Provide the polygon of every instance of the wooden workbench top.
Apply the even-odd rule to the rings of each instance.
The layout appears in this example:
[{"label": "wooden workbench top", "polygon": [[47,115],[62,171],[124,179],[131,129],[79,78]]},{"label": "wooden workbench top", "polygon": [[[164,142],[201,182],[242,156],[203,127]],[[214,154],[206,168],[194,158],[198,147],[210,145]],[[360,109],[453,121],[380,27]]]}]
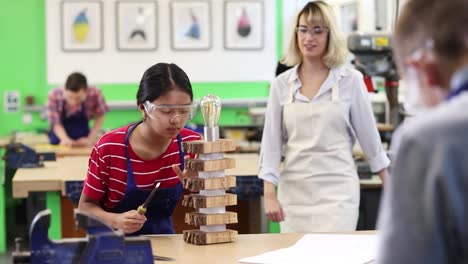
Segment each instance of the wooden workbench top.
[{"label": "wooden workbench top", "polygon": [[[18,169],[13,179],[13,197],[18,198],[24,198],[28,196],[28,192],[43,191],[60,191],[64,194],[64,186],[66,181],[82,181],[85,179],[88,166],[89,156],[69,156],[67,157],[58,158],[57,161],[45,162],[45,166],[42,168],[26,168]],[[257,175],[258,167],[258,154],[227,154],[224,156],[236,159],[236,168],[227,170],[226,171],[227,175],[242,176],[250,176]]]},{"label": "wooden workbench top", "polygon": [[[16,138],[15,142],[21,143],[27,146],[33,148],[37,152],[55,152],[57,157],[74,156],[89,156],[92,150],[92,146],[84,147],[68,147],[56,145],[49,144],[49,140],[46,134],[33,134],[28,136],[22,135]],[[10,137],[0,137],[0,147],[4,147],[10,143],[12,138]]]},{"label": "wooden workbench top", "polygon": [[[176,260],[169,263],[227,263],[225,264],[238,263],[239,259],[291,246],[301,238],[304,234],[293,233],[291,234],[244,234],[238,235],[237,241],[230,243],[218,244],[199,246],[186,243],[183,240],[182,235],[162,236],[148,236],[151,240],[153,254],[173,258]],[[369,235],[377,233],[374,231],[355,231],[347,234]]]},{"label": "wooden workbench top", "polygon": [[79,156],[82,156],[89,157],[90,154],[93,147],[92,146],[84,147],[67,147],[58,145],[44,144],[38,144],[36,145],[32,145],[32,148],[37,152],[53,152],[55,153],[57,157]]},{"label": "wooden workbench top", "polygon": [[[30,168],[18,169],[13,179],[13,197],[18,198],[24,198],[28,196],[28,192],[51,191],[61,191],[65,196],[65,181],[82,181],[85,179],[88,165],[88,156],[69,156],[60,158],[52,162],[45,162],[44,168]],[[226,170],[226,175],[241,176],[254,176],[258,174],[258,154],[225,154],[225,157],[236,159],[236,168],[232,169]],[[369,180],[361,180],[361,186],[380,188],[381,184],[380,179],[376,177]]]},{"label": "wooden workbench top", "polygon": [[68,157],[58,158],[57,161],[44,162],[44,167],[40,168],[22,168],[17,170],[12,182],[13,188],[13,197],[18,198],[24,198],[28,196],[28,192],[43,191],[59,191],[63,190],[63,182],[69,180],[83,180],[85,179],[88,166],[88,161],[89,157],[85,156],[74,156],[72,157]]}]

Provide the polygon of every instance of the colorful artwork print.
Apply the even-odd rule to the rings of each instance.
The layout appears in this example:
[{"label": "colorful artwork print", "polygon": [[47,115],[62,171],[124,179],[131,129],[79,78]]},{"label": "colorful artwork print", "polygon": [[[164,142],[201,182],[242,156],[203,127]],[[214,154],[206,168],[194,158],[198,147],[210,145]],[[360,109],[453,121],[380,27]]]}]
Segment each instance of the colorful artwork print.
[{"label": "colorful artwork print", "polygon": [[208,50],[211,46],[211,13],[209,1],[173,1],[171,4],[171,45],[174,50]]},{"label": "colorful artwork print", "polygon": [[87,39],[89,32],[89,27],[90,27],[86,12],[88,10],[86,9],[85,9],[79,13],[76,17],[73,25],[73,29],[75,38],[76,41],[82,43]]},{"label": "colorful artwork print", "polygon": [[244,50],[253,49],[259,50],[263,48],[264,21],[263,18],[263,2],[259,1],[236,1],[233,0],[225,2],[224,11],[224,45],[226,49],[246,49]]},{"label": "colorful artwork print", "polygon": [[192,23],[189,30],[187,31],[186,36],[187,36],[194,39],[200,39],[200,26],[199,19],[195,13],[194,14],[193,10],[190,10],[190,15],[192,19]]},{"label": "colorful artwork print", "polygon": [[248,37],[251,31],[251,24],[250,19],[248,15],[247,10],[244,8],[242,8],[242,12],[240,17],[239,18],[237,29],[238,33],[241,37]]},{"label": "colorful artwork print", "polygon": [[102,49],[103,45],[102,26],[103,28],[102,15],[102,3],[99,1],[63,1],[61,7],[61,39],[62,49],[65,51],[98,51]]}]

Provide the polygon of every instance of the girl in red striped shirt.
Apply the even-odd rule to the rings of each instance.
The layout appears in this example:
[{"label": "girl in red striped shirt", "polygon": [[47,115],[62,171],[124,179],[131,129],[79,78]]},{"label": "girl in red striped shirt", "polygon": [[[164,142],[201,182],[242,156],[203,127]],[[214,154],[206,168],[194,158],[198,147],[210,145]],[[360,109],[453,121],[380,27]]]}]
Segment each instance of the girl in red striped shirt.
[{"label": "girl in red striped shirt", "polygon": [[[184,153],[181,148],[182,141],[197,140],[201,139],[200,135],[183,127],[194,114],[197,106],[193,102],[193,96],[191,84],[185,72],[175,64],[159,63],[149,68],[142,77],[137,94],[137,104],[143,118],[140,122],[119,128],[104,135],[94,147],[89,160],[89,167],[78,208],[99,218],[114,228],[123,230],[127,234],[137,235],[144,234],[167,234],[174,233],[171,216],[176,205],[182,193],[183,188],[178,176],[183,168]],[[160,185],[159,189],[151,200],[147,208],[147,213],[140,215],[136,209],[143,204],[151,191],[158,182]]]}]

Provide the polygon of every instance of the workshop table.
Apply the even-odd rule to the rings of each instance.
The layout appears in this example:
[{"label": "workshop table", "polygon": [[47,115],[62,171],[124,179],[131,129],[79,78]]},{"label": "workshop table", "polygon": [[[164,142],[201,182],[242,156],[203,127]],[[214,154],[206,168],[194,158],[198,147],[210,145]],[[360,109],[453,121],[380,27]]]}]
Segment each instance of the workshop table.
[{"label": "workshop table", "polygon": [[[52,210],[51,226],[49,230],[49,235],[53,238],[57,239],[62,237],[61,226],[61,221],[62,217],[61,212],[62,204],[66,195],[76,197],[81,194],[82,183],[86,176],[88,164],[88,157],[80,156],[58,158],[57,161],[45,162],[44,168],[18,169],[13,179],[13,197],[18,198],[27,198],[29,192],[46,192],[46,207]],[[227,157],[236,159],[236,168],[232,169],[226,170],[226,175],[243,176],[252,176],[257,175],[258,154],[226,154]]]},{"label": "workshop table", "polygon": [[[49,137],[45,134],[31,133],[17,133],[13,136],[0,137],[0,157],[3,157],[5,152],[5,146],[12,142],[14,136],[14,142],[21,143],[31,147],[38,152],[55,152],[57,157],[84,155],[88,155],[91,151],[92,147],[78,148],[68,148],[61,146],[54,146],[49,144]],[[12,175],[7,175],[7,170],[5,162],[3,159],[0,163],[0,170],[2,173],[0,176],[0,254],[6,253],[7,241],[7,210],[11,211],[15,204],[15,200],[11,196],[11,179]],[[14,172],[14,170],[8,170],[8,172]],[[12,223],[12,220],[8,221]]]},{"label": "workshop table", "polygon": [[[72,147],[74,148],[48,144],[48,138],[44,135],[32,135],[27,137],[24,136],[19,139],[20,142],[31,147],[38,152],[54,152],[59,160],[61,157],[79,156],[88,157],[93,147]],[[6,165],[3,159],[0,170],[4,173],[1,178],[2,182],[0,184],[0,254],[5,253],[7,245],[7,215],[6,211],[10,204],[12,207],[15,202],[11,196],[11,191],[12,187],[9,179],[13,177],[14,170],[8,169],[9,175],[5,174],[6,169]],[[3,146],[7,145],[11,140],[8,138],[0,138],[0,146],[2,146],[0,156],[4,156],[4,150]],[[19,169],[22,170],[31,170],[29,169]]]},{"label": "workshop table", "polygon": [[[75,197],[81,194],[82,181],[85,179],[88,165],[88,157],[78,156],[61,158],[54,162],[45,162],[45,167],[41,168],[27,169],[18,169],[13,179],[13,197],[18,198],[27,198],[29,192],[46,192],[46,207],[52,210],[52,215],[51,226],[49,232],[51,238],[62,238],[61,225],[61,209],[64,198],[67,194]],[[258,154],[224,154],[227,157],[236,159],[236,168],[232,169],[226,170],[226,175],[243,176],[256,176],[258,172]],[[375,177],[369,180],[361,180],[361,184],[366,188],[380,188],[381,184],[380,180]],[[257,213],[260,214],[260,208],[256,208]]]},{"label": "workshop table", "polygon": [[[169,262],[175,264],[182,263],[186,264],[193,263],[220,263],[227,264],[238,263],[239,259],[256,255],[291,246],[299,240],[305,234],[295,233],[290,233],[286,234],[242,234],[238,236],[236,242],[201,246],[185,243],[181,234],[166,236],[148,236],[151,240],[153,254],[173,258],[176,260]],[[347,233],[339,233],[342,234],[371,235],[376,234],[376,231],[358,231]],[[312,259],[309,263],[313,263]]]}]

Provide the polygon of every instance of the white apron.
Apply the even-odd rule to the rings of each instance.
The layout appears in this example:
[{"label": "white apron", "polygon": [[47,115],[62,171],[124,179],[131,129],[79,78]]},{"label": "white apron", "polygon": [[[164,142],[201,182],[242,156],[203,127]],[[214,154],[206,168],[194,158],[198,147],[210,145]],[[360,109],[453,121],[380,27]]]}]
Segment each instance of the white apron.
[{"label": "white apron", "polygon": [[282,233],[305,232],[305,233],[316,232],[351,231],[355,230],[357,225],[359,201],[359,181],[353,159],[349,141],[350,129],[343,115],[340,103],[337,81],[332,90],[332,101],[321,101],[309,103],[294,102],[294,88],[291,84],[288,103],[283,107],[283,118],[288,137],[285,153],[284,169],[281,175],[278,187],[278,198],[285,213],[285,220],[280,225]]}]

